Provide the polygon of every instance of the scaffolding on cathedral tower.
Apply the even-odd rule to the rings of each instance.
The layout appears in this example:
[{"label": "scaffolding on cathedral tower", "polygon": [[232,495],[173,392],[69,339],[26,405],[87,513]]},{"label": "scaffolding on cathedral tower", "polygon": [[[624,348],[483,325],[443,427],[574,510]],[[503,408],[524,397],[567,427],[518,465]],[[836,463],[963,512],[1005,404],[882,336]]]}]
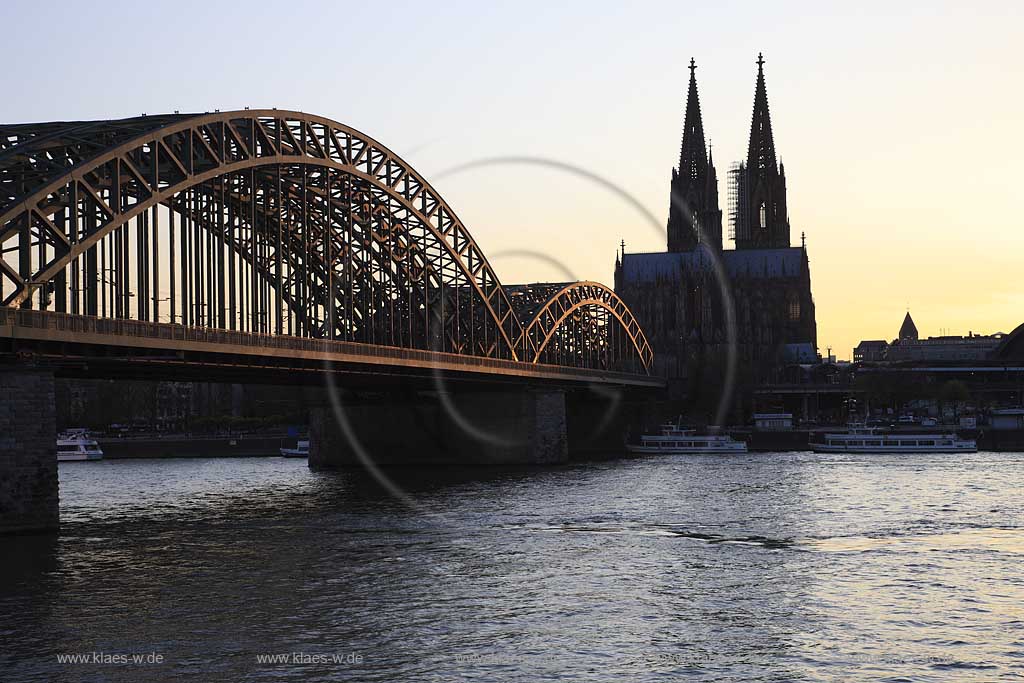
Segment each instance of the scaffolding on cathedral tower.
[{"label": "scaffolding on cathedral tower", "polygon": [[746,202],[745,197],[741,196],[744,186],[742,179],[745,168],[744,162],[734,162],[727,173],[728,191],[728,238],[732,240],[736,239],[737,234],[746,234],[745,226],[741,225],[744,221],[746,214],[743,208]]}]

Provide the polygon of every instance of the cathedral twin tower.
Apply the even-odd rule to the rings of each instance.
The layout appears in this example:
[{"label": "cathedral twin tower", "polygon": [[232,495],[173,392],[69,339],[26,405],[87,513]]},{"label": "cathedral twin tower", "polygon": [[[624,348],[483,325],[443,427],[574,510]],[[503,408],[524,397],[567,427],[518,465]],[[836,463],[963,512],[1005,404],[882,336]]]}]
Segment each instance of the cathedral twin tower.
[{"label": "cathedral twin tower", "polygon": [[[747,157],[746,161],[730,171],[730,221],[737,250],[790,247],[790,228],[786,206],[786,187],[784,166],[777,164],[763,70],[764,59],[758,54],[758,69]],[[667,231],[669,252],[687,252],[701,244],[721,250],[723,245],[722,226],[722,212],[719,207],[717,174],[711,154],[706,150],[702,119],[695,75],[696,65],[691,58],[689,86],[679,164],[672,174],[670,207]]]}]

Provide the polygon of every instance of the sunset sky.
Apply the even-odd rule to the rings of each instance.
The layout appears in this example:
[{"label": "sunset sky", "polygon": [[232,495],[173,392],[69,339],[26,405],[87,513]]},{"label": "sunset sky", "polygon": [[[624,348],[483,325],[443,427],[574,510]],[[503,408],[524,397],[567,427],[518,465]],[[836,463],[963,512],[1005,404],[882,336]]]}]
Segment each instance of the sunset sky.
[{"label": "sunset sky", "polygon": [[[893,338],[908,306],[922,334],[1007,331],[1024,322],[1024,214],[1017,203],[1024,184],[1024,11],[1019,3],[843,3],[714,3],[516,3],[501,7],[472,2],[363,4],[281,2],[4,3],[7,51],[21,56],[5,74],[6,97],[0,103],[0,120],[10,122],[119,117],[148,113],[272,107],[312,112],[352,125],[396,151],[427,177],[466,223],[505,283],[574,277],[611,282],[615,251],[622,238],[630,251],[664,250],[670,172],[678,157],[690,57],[695,58],[704,124],[719,172],[721,202],[726,204],[725,169],[745,156],[758,52],[763,52],[776,149],[786,167],[793,244],[806,232],[817,311],[819,347],[847,359],[858,339]],[[555,160],[603,177],[634,196],[658,218],[658,230],[620,196],[579,176],[535,165],[501,164],[443,173],[466,163],[511,156]],[[530,249],[558,258],[562,267],[522,254]]]}]

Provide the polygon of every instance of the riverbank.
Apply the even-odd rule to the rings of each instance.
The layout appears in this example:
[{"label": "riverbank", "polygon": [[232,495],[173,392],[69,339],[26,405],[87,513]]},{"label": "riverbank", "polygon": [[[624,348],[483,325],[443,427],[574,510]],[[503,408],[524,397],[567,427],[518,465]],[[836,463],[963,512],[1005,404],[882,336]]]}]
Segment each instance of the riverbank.
[{"label": "riverbank", "polygon": [[268,435],[183,435],[110,438],[97,439],[106,459],[150,458],[213,457],[258,457],[279,456],[282,447],[295,447],[298,438],[281,433]]}]

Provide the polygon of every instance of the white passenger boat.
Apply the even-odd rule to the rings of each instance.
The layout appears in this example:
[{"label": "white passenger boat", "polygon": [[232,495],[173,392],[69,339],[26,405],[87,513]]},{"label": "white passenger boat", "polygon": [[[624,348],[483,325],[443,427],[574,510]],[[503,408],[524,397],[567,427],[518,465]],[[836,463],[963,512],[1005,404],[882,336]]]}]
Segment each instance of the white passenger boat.
[{"label": "white passenger boat", "polygon": [[279,448],[282,457],[303,458],[307,458],[309,454],[309,450],[310,440],[299,440],[297,444],[296,448]]},{"label": "white passenger boat", "polygon": [[972,453],[977,451],[977,445],[975,440],[961,438],[954,433],[890,432],[854,424],[844,432],[826,433],[820,436],[820,441],[809,444],[813,451],[824,453]]},{"label": "white passenger boat", "polygon": [[662,432],[658,435],[642,435],[640,445],[627,445],[627,450],[632,453],[641,454],[661,454],[665,455],[686,454],[747,453],[746,442],[733,440],[729,435],[697,435],[694,430],[683,429],[674,424],[669,423],[662,426]]},{"label": "white passenger boat", "polygon": [[57,461],[84,461],[99,460],[103,458],[103,451],[95,440],[88,437],[87,431],[83,429],[73,429],[58,435],[57,444]]}]

